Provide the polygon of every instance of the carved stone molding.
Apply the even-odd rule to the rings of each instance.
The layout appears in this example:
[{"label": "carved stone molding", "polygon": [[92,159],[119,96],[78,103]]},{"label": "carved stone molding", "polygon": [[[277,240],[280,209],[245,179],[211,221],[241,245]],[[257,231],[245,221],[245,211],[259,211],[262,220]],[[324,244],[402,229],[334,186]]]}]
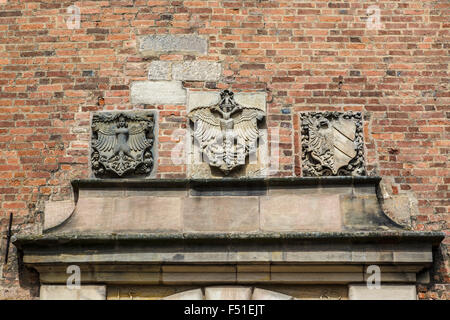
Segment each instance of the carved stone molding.
[{"label": "carved stone molding", "polygon": [[302,154],[302,168],[303,176],[330,176],[353,175],[366,175],[364,160],[363,127],[361,113],[345,112],[311,112],[301,114]]},{"label": "carved stone molding", "polygon": [[134,112],[103,112],[95,113],[92,118],[91,163],[93,174],[98,177],[147,176],[152,172],[154,160],[152,150],[154,139],[154,116],[152,112]]},{"label": "carved stone molding", "polygon": [[265,112],[258,107],[244,106],[235,101],[233,92],[225,90],[220,93],[220,98],[217,104],[206,106],[199,106],[195,107],[189,112],[188,117],[194,123],[193,133],[196,143],[198,143],[202,153],[207,163],[212,167],[218,168],[226,175],[236,168],[244,165],[249,154],[256,151],[260,136],[260,131],[258,125],[265,116]]}]

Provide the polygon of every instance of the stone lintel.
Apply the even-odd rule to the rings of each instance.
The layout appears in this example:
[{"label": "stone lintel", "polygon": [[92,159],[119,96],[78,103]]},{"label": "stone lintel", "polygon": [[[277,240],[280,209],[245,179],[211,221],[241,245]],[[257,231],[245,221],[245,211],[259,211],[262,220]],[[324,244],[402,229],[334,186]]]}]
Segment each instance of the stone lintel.
[{"label": "stone lintel", "polygon": [[383,285],[379,288],[370,288],[365,285],[358,284],[356,285],[349,285],[349,299],[352,300],[416,300],[416,285]]},{"label": "stone lintel", "polygon": [[[261,269],[257,272],[245,272],[240,264],[170,264],[166,265],[146,264],[96,264],[80,264],[81,284],[98,283],[113,285],[127,284],[132,285],[187,285],[225,283],[235,284],[244,283],[277,284],[338,284],[361,283],[368,280],[367,265],[304,265],[274,264],[262,265],[254,264],[253,267]],[[65,284],[67,280],[66,264],[51,265],[36,265],[32,266],[39,272],[41,284]],[[386,272],[382,269],[381,278],[381,283],[385,284],[392,283],[416,283],[416,271],[405,266],[403,270],[398,269],[394,272]]]},{"label": "stone lintel", "polygon": [[44,285],[46,284],[40,286],[40,300],[106,300],[106,286],[102,285],[83,285],[78,288],[69,288],[65,285]]}]

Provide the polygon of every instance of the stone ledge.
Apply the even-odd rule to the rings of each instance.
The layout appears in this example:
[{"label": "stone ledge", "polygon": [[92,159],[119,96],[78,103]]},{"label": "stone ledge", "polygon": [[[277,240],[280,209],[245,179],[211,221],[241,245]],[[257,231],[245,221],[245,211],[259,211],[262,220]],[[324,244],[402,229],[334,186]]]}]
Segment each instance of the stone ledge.
[{"label": "stone ledge", "polygon": [[124,188],[137,187],[143,188],[146,187],[168,187],[166,188],[181,187],[210,186],[223,186],[241,188],[253,186],[261,186],[265,187],[272,186],[311,186],[334,185],[359,185],[363,184],[370,185],[378,185],[382,177],[360,176],[343,176],[341,177],[298,177],[276,178],[233,178],[211,179],[77,179],[70,181],[75,191],[81,187],[88,188],[120,187]]},{"label": "stone ledge", "polygon": [[356,231],[354,232],[287,232],[227,233],[147,233],[121,234],[104,233],[106,234],[77,234],[63,233],[63,234],[23,235],[13,236],[13,242],[17,248],[49,246],[60,244],[70,245],[109,244],[114,245],[120,243],[165,243],[169,242],[182,243],[193,243],[207,241],[210,243],[244,243],[248,242],[253,243],[278,243],[288,241],[328,242],[332,243],[341,242],[365,243],[372,242],[374,243],[381,242],[385,243],[390,242],[397,243],[408,242],[429,243],[436,247],[445,237],[445,233],[434,231],[425,232],[421,231]]}]

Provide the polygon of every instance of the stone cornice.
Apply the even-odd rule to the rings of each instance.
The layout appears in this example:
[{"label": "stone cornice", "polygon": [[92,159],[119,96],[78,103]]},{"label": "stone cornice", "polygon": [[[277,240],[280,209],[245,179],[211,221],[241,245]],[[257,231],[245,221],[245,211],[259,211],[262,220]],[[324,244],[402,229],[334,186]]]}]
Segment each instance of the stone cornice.
[{"label": "stone cornice", "polygon": [[128,244],[132,243],[153,244],[161,242],[166,243],[196,243],[206,241],[209,243],[263,243],[267,244],[272,243],[296,243],[300,242],[361,243],[426,243],[435,246],[439,244],[445,237],[445,233],[434,231],[356,231],[354,232],[291,232],[243,233],[144,233],[122,234],[84,234],[71,233],[36,235],[21,235],[17,236],[13,239],[13,243],[20,249],[30,247],[34,247],[58,245],[68,246],[72,245],[111,244]]}]

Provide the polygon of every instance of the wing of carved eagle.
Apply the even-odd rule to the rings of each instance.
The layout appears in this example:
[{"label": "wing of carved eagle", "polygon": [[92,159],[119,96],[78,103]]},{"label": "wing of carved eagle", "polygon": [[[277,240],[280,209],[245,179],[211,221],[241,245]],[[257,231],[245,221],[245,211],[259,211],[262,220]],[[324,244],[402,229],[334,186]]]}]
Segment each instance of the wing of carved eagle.
[{"label": "wing of carved eagle", "polygon": [[[191,111],[188,115],[195,125],[194,128],[194,136],[197,140],[203,149],[217,143],[216,138],[222,135],[221,125],[219,116],[217,116],[211,111],[211,107],[197,107]],[[242,108],[240,112],[233,119],[233,132],[239,143],[244,144],[247,151],[255,145],[259,135],[257,121],[261,120],[264,116],[264,112],[257,108]]]},{"label": "wing of carved eagle", "polygon": [[191,111],[188,116],[194,124],[194,136],[200,145],[203,149],[210,146],[216,142],[216,138],[221,135],[220,119],[212,113],[209,107],[198,107]]},{"label": "wing of carved eagle", "polygon": [[264,113],[262,110],[255,108],[244,108],[239,116],[235,118],[234,123],[234,130],[238,137],[238,142],[245,145],[245,150],[248,151],[252,150],[256,147],[256,143],[259,136],[259,132],[257,122],[264,117]]},{"label": "wing of carved eagle", "polygon": [[318,124],[313,123],[311,119],[308,119],[309,140],[308,146],[309,150],[313,151],[321,149],[321,145],[324,143],[323,138],[318,134],[317,125]]},{"label": "wing of carved eagle", "polygon": [[[93,147],[102,152],[109,152],[114,149],[117,143],[117,134],[114,127],[110,125],[103,123],[97,123],[96,125],[97,139],[93,141]],[[128,145],[132,151],[140,152],[147,148],[147,147],[151,146],[151,141],[146,137],[145,126],[141,124],[130,126],[128,133]]]}]

